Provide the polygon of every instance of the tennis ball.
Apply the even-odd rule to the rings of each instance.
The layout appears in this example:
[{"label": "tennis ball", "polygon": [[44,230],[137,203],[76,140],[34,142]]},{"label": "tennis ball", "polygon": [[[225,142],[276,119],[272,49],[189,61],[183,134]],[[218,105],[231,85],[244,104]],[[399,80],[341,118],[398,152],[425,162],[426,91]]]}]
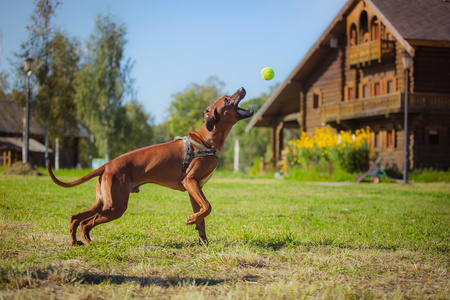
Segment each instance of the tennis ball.
[{"label": "tennis ball", "polygon": [[270,80],[273,79],[274,75],[274,73],[273,69],[269,68],[270,67],[266,67],[262,69],[261,74],[262,78],[266,80]]}]

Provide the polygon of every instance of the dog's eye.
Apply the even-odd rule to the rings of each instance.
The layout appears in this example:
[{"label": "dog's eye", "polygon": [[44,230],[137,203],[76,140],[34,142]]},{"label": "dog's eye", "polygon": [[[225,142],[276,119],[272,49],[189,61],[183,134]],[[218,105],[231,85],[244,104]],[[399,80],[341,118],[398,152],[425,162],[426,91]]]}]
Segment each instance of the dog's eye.
[{"label": "dog's eye", "polygon": [[224,102],[226,106],[227,105],[230,103],[230,102],[228,98],[225,98]]}]

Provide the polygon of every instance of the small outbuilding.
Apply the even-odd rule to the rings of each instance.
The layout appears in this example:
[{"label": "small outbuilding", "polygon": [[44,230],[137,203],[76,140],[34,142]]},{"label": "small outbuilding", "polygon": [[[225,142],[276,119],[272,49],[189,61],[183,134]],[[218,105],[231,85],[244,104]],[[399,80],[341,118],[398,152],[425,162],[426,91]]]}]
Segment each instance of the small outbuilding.
[{"label": "small outbuilding", "polygon": [[[17,161],[22,161],[23,133],[23,108],[16,103],[7,101],[0,101],[0,109],[1,113],[0,124],[0,165],[4,166],[8,166]],[[87,139],[89,135],[86,129],[79,125],[74,135],[66,134],[61,144],[59,163],[60,167],[69,168],[76,167],[79,162],[79,143],[80,139]],[[44,126],[32,115],[30,122],[29,157],[31,165],[45,166],[45,148],[44,144],[45,136]],[[49,159],[54,160],[55,153],[53,149],[49,149]]]}]

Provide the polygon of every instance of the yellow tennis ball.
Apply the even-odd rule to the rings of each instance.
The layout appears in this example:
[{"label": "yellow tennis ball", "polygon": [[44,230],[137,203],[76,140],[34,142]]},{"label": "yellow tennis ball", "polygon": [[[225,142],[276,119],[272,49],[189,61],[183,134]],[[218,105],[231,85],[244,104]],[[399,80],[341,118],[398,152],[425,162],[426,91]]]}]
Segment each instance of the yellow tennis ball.
[{"label": "yellow tennis ball", "polygon": [[266,67],[262,69],[261,74],[262,78],[266,80],[270,80],[273,79],[274,75],[274,73],[273,69],[269,67]]}]

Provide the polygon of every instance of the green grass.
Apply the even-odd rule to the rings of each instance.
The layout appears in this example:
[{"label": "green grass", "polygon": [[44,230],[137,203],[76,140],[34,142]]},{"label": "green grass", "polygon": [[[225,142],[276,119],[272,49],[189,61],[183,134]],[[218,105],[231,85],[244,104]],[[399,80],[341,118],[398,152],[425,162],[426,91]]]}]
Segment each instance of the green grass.
[{"label": "green grass", "polygon": [[430,169],[426,169],[424,170],[417,170],[413,171],[409,177],[414,181],[421,182],[445,182],[450,183],[450,171],[436,170]]},{"label": "green grass", "polygon": [[[0,299],[125,299],[134,297],[163,299],[248,299],[355,298],[383,299],[436,298],[448,299],[450,292],[450,183],[417,183],[405,185],[392,183],[349,185],[324,185],[265,179],[214,177],[203,189],[212,204],[212,213],[206,220],[210,243],[207,247],[196,245],[197,234],[193,227],[186,226],[184,222],[191,210],[188,194],[153,185],[142,186],[140,194],[131,194],[128,210],[121,219],[94,228],[91,233],[93,242],[90,246],[74,247],[69,245],[68,224],[70,215],[86,209],[93,203],[95,195],[95,180],[71,189],[63,189],[52,183],[49,177],[0,176]],[[57,171],[62,180],[73,180],[87,171]]]}]

